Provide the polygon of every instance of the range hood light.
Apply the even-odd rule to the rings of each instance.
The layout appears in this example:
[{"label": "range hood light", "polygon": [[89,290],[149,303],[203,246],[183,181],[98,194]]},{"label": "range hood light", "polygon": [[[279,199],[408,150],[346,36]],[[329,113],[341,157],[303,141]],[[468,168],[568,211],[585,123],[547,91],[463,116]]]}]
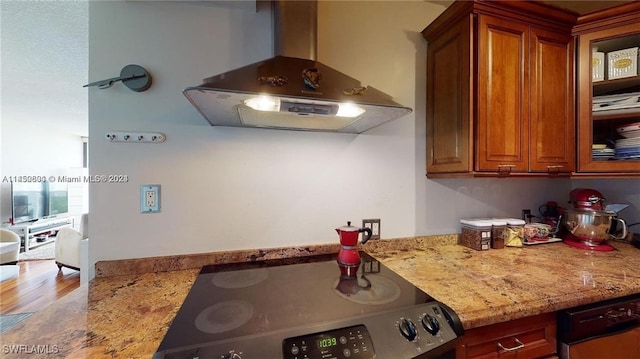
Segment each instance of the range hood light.
[{"label": "range hood light", "polygon": [[261,111],[267,111],[278,112],[280,109],[280,100],[277,98],[265,95],[260,96],[251,98],[245,101],[245,105],[253,109]]},{"label": "range hood light", "polygon": [[365,110],[360,107],[359,107],[352,103],[341,103],[339,106],[338,112],[337,112],[336,116],[343,117],[350,117],[352,118],[357,117],[365,113]]},{"label": "range hood light", "polygon": [[394,102],[392,97],[370,86],[363,86],[360,81],[315,60],[317,31],[318,0],[293,1],[289,0],[258,1],[261,5],[269,4],[273,20],[274,57],[247,65],[204,79],[202,85],[183,88],[183,94],[212,126],[252,127],[295,130],[337,132],[358,134],[411,113],[412,109]]}]

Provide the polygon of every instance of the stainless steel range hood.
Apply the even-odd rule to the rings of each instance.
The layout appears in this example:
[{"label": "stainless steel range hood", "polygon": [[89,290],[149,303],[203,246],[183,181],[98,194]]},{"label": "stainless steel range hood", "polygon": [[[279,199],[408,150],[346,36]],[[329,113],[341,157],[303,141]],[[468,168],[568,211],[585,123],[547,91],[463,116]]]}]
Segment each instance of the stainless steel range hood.
[{"label": "stainless steel range hood", "polygon": [[273,16],[274,30],[275,57],[208,78],[199,86],[184,88],[183,93],[199,112],[214,126],[256,127],[279,129],[350,133],[359,133],[409,114],[412,110],[393,101],[391,97],[369,86],[365,87],[357,80],[315,60],[317,24],[317,1],[294,1],[276,0],[271,3]]}]

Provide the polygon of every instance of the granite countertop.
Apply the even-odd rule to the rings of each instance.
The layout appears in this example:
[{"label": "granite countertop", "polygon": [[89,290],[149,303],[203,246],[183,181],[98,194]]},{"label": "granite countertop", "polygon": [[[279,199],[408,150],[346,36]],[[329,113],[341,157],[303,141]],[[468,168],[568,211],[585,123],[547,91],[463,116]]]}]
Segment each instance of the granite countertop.
[{"label": "granite countertop", "polygon": [[156,350],[168,327],[185,298],[199,271],[195,269],[175,271],[96,278],[26,319],[1,336],[2,352],[4,358],[150,358]]},{"label": "granite countertop", "polygon": [[374,257],[436,299],[450,306],[460,317],[465,329],[469,329],[610,299],[640,293],[640,250],[626,243],[610,242],[617,250],[609,252],[601,252],[578,249],[562,243],[549,243],[528,247],[478,251],[458,245],[430,246],[423,241],[408,241],[402,248],[396,249],[384,246],[367,250]]},{"label": "granite countertop", "polygon": [[[480,252],[443,241],[423,237],[414,239],[371,241],[364,247],[367,252],[438,300],[447,304],[459,314],[466,329],[472,328],[640,292],[640,258],[638,249],[624,243],[613,243],[617,251],[605,253],[575,249],[560,243],[548,244],[525,248],[509,248]],[[198,274],[198,268],[98,277],[17,325],[1,336],[3,357],[12,358],[32,357],[43,358],[150,358],[158,347],[168,327]],[[316,253],[308,248],[302,252]],[[176,261],[170,261],[174,270]]]}]

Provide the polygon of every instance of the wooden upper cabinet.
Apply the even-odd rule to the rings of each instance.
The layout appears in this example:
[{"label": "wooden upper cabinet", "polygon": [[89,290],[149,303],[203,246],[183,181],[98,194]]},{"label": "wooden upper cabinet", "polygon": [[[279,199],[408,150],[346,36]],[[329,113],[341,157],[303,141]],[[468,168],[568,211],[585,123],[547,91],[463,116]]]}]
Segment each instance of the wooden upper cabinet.
[{"label": "wooden upper cabinet", "polygon": [[427,42],[427,177],[470,176],[570,174],[575,168],[575,131],[573,67],[574,49],[571,27],[575,21],[575,15],[536,3],[522,2],[489,2],[477,1],[457,1],[422,32]]},{"label": "wooden upper cabinet", "polygon": [[[574,30],[578,45],[577,56],[577,86],[578,166],[576,176],[619,176],[636,177],[640,176],[640,159],[629,156],[617,156],[611,159],[594,156],[591,149],[594,144],[616,149],[618,141],[624,138],[617,133],[616,127],[640,122],[640,107],[592,112],[593,97],[612,95],[622,95],[640,92],[640,75],[610,80],[606,75],[603,81],[592,82],[593,49],[597,48],[599,52],[604,52],[606,65],[606,53],[640,46],[640,2],[630,2],[601,12],[589,14],[579,18]],[[605,65],[605,75],[608,71]]]},{"label": "wooden upper cabinet", "polygon": [[470,61],[470,41],[472,22],[472,17],[466,17],[442,32],[439,36],[429,43],[427,50],[428,55],[427,70],[429,81],[427,81],[427,117],[437,121],[427,121],[427,156],[428,168],[435,172],[442,173],[462,173],[470,171],[472,167],[472,153],[471,148],[473,141],[472,137],[471,118],[470,71],[472,65]]}]

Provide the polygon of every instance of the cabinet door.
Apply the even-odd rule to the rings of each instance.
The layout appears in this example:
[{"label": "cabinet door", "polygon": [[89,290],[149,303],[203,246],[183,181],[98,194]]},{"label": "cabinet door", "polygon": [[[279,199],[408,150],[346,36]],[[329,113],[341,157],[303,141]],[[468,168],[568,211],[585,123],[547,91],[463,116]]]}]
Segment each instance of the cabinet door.
[{"label": "cabinet door", "polygon": [[530,106],[530,158],[529,171],[534,172],[571,172],[575,170],[575,131],[573,65],[574,55],[573,38],[567,34],[560,34],[536,28],[531,28],[531,60],[530,67],[531,79]]},{"label": "cabinet door", "polygon": [[427,49],[427,99],[426,103],[427,117],[427,174],[442,173],[468,172],[472,171],[471,138],[472,134],[470,122],[470,76],[471,60],[470,53],[472,21],[470,14],[449,28],[436,39],[429,41]]},{"label": "cabinet door", "polygon": [[640,108],[625,109],[618,111],[592,111],[593,96],[630,93],[640,92],[640,75],[621,79],[607,79],[596,83],[592,83],[592,50],[594,46],[599,47],[599,51],[609,52],[626,48],[640,46],[640,22],[635,21],[626,25],[601,30],[580,35],[578,41],[578,172],[604,173],[608,175],[625,174],[640,174],[640,158],[620,159],[604,159],[593,156],[592,145],[597,144],[606,144],[611,147],[623,138],[616,130],[617,127],[640,121]]},{"label": "cabinet door", "polygon": [[529,116],[529,26],[519,23],[485,15],[478,15],[478,52],[477,115],[476,170],[506,173],[515,172],[528,172]]}]

